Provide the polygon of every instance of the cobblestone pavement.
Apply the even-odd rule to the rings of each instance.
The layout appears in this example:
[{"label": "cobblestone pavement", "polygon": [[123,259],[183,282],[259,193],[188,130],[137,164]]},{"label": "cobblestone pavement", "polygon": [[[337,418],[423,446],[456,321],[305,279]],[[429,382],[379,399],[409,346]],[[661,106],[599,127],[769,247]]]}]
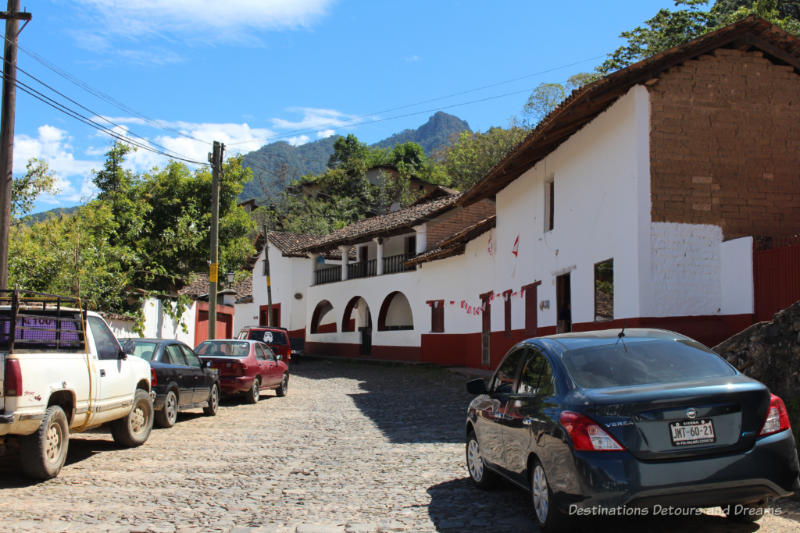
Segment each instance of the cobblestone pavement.
[{"label": "cobblestone pavement", "polygon": [[[71,441],[68,462],[57,479],[34,484],[19,475],[7,458],[0,468],[0,524],[3,531],[172,531],[293,532],[460,531],[493,532],[534,530],[526,492],[507,486],[485,493],[472,487],[463,464],[463,422],[467,402],[463,377],[440,369],[309,360],[295,363],[288,396],[280,399],[268,392],[256,406],[226,401],[216,417],[205,417],[200,410],[181,414],[175,428],[154,430],[144,447],[118,450],[107,434],[78,435]],[[581,530],[662,531],[754,531],[760,527],[730,524],[716,513],[692,518],[653,518],[584,524]],[[797,531],[800,514],[798,503],[781,501],[782,516],[767,516],[759,522],[761,531]]]}]

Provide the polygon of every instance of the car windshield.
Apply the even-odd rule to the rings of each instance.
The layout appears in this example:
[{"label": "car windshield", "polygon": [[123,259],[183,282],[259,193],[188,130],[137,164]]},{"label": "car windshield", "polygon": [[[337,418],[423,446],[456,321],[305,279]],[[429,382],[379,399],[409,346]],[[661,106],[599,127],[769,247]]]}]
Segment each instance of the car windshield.
[{"label": "car windshield", "polygon": [[141,358],[147,361],[152,361],[153,357],[156,353],[157,343],[148,341],[142,341],[128,340],[123,345],[125,353]]},{"label": "car windshield", "polygon": [[269,344],[278,344],[283,345],[288,343],[285,333],[280,331],[268,330],[251,330],[249,334],[249,339],[256,340]]},{"label": "car windshield", "polygon": [[734,368],[714,352],[679,341],[644,339],[623,339],[618,342],[566,351],[562,356],[565,367],[577,385],[583,388],[597,388],[622,387],[651,384],[663,384],[717,377],[733,376],[736,372]]},{"label": "car windshield", "polygon": [[195,353],[200,356],[215,357],[244,357],[248,356],[250,348],[250,344],[246,342],[226,341],[205,341],[196,348]]}]

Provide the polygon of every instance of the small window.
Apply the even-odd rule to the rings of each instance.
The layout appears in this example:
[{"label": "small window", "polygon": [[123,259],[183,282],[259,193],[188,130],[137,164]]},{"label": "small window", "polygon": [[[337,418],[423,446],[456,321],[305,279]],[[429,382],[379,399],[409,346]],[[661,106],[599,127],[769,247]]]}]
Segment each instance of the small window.
[{"label": "small window", "polygon": [[427,301],[431,308],[431,332],[444,332],[444,300]]},{"label": "small window", "polygon": [[255,349],[256,359],[261,360],[266,360],[267,356],[263,345],[259,344],[258,343],[255,347]]},{"label": "small window", "polygon": [[200,360],[191,349],[184,345],[181,346],[186,360],[189,366],[198,367],[203,366]]},{"label": "small window", "polygon": [[613,259],[610,259],[594,264],[595,284],[595,321],[608,321],[613,320],[614,314],[614,295],[613,272]]},{"label": "small window", "polygon": [[521,359],[525,351],[520,348],[506,356],[496,372],[492,384],[491,391],[498,393],[513,393],[518,367]]},{"label": "small window", "polygon": [[94,341],[97,353],[98,359],[117,359],[121,350],[121,347],[112,333],[103,321],[99,317],[89,316],[88,322]]},{"label": "small window", "polygon": [[186,366],[186,361],[184,357],[183,352],[181,348],[178,344],[171,344],[166,346],[165,352],[166,358],[162,362],[168,363],[174,365]]},{"label": "small window", "polygon": [[276,356],[274,352],[269,346],[265,345],[264,344],[263,349],[264,351],[268,360],[272,361],[276,361]]},{"label": "small window", "polygon": [[525,363],[520,378],[518,393],[535,395],[548,396],[553,395],[555,391],[552,370],[549,363],[544,355],[536,350],[533,351]]},{"label": "small window", "polygon": [[552,178],[545,182],[545,204],[544,209],[545,215],[544,219],[545,223],[544,228],[545,233],[554,229],[554,179]]}]

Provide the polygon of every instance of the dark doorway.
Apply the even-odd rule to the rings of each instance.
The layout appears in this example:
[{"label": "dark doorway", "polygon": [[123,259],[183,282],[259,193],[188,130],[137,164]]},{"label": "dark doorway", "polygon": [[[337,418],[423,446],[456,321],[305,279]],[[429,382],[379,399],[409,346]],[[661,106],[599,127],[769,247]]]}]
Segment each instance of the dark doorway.
[{"label": "dark doorway", "polygon": [[571,293],[570,272],[556,277],[557,319],[557,333],[572,332],[571,298]]},{"label": "dark doorway", "polygon": [[371,315],[368,311],[367,315],[368,319],[368,324],[364,327],[360,327],[359,330],[361,332],[361,336],[360,355],[371,355],[372,339],[372,326]]},{"label": "dark doorway", "polygon": [[363,246],[358,248],[358,273],[359,277],[366,277],[368,274],[367,270],[368,258],[368,246]]},{"label": "dark doorway", "polygon": [[281,312],[281,303],[272,303],[272,321],[270,325],[267,320],[268,314],[268,306],[264,305],[260,306],[259,313],[259,326],[280,326]]},{"label": "dark doorway", "polygon": [[491,363],[491,348],[490,344],[491,332],[491,301],[490,297],[492,292],[480,295],[482,302],[482,324],[481,347],[481,365],[485,367],[490,367]]}]

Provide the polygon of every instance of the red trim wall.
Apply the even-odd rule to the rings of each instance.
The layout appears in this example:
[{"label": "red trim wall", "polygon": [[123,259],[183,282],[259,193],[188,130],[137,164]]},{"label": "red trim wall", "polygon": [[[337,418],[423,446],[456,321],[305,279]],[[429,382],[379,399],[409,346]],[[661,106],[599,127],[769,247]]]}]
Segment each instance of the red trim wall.
[{"label": "red trim wall", "polygon": [[[370,359],[397,360],[429,363],[446,366],[462,366],[495,369],[509,349],[517,343],[532,336],[523,330],[512,330],[508,335],[504,330],[491,332],[490,347],[490,365],[481,367],[481,332],[459,334],[437,333],[421,334],[421,347],[378,346],[373,344]],[[744,315],[667,317],[644,317],[623,319],[606,322],[573,323],[573,331],[587,331],[599,329],[628,328],[658,328],[671,330],[691,337],[711,347],[753,324],[753,314]],[[313,354],[359,358],[360,344],[325,342],[306,342],[306,353]],[[556,326],[538,327],[538,336],[556,334]]]},{"label": "red trim wall", "polygon": [[290,338],[300,338],[305,339],[306,332],[305,328],[301,328],[303,329],[289,330],[288,333]]},{"label": "red trim wall", "polygon": [[[233,328],[234,306],[216,304],[217,313],[216,338],[233,338]],[[197,301],[195,324],[195,346],[208,339],[209,313],[209,306],[208,302]]]}]

